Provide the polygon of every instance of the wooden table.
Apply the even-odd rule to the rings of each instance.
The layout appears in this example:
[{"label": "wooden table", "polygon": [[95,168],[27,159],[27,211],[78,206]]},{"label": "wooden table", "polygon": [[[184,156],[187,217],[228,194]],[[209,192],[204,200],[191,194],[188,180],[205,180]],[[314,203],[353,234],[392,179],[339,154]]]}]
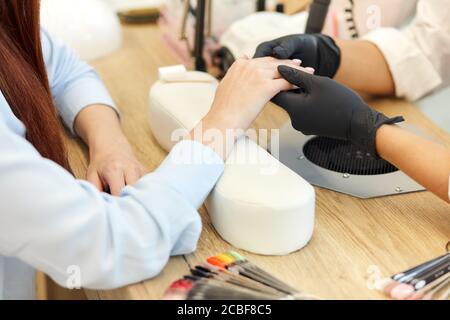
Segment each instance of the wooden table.
[{"label": "wooden table", "polygon": [[[368,200],[362,200],[316,187],[317,198],[316,225],[312,240],[306,248],[287,256],[277,257],[260,256],[241,251],[247,257],[280,278],[296,287],[324,298],[339,299],[379,299],[384,297],[366,285],[376,273],[367,272],[379,270],[385,277],[443,253],[445,245],[450,238],[450,206],[428,192],[415,193]],[[125,41],[122,49],[113,55],[94,63],[123,113],[123,127],[139,158],[150,169],[154,170],[166,155],[152,136],[147,119],[149,87],[157,80],[157,68],[178,63],[176,57],[161,43],[159,30],[154,26],[126,26],[124,30]],[[198,249],[194,254],[172,258],[160,276],[153,279],[117,290],[107,291],[86,291],[90,299],[158,299],[171,282],[188,273],[189,268],[207,257],[233,248],[217,235],[205,209],[200,210],[204,225]],[[373,106],[390,115],[404,114],[408,122],[418,127],[450,148],[450,137],[426,118],[412,105],[404,101],[387,99],[371,102]],[[287,121],[288,116],[280,109],[270,104],[255,122],[255,127],[277,128]],[[84,177],[86,165],[86,150],[78,141],[70,140],[70,157],[75,173],[80,177]]]}]

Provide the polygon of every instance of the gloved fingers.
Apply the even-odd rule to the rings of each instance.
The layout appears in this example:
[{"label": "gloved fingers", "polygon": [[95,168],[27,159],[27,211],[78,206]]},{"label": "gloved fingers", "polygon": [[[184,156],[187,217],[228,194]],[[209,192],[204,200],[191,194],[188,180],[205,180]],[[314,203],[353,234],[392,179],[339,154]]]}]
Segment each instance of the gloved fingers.
[{"label": "gloved fingers", "polygon": [[273,49],[278,45],[278,41],[276,40],[272,40],[274,41],[269,41],[261,43],[257,48],[255,54],[253,58],[258,58],[265,57],[269,56],[270,58],[273,54]]},{"label": "gloved fingers", "polygon": [[278,72],[280,73],[282,77],[292,84],[300,88],[304,88],[307,93],[310,93],[312,89],[313,80],[314,75],[292,67],[284,65],[280,65],[278,68]]},{"label": "gloved fingers", "polygon": [[284,39],[276,46],[273,49],[272,55],[277,58],[280,59],[291,59],[295,52],[301,47],[301,43],[299,42],[301,38],[297,37],[287,37]]},{"label": "gloved fingers", "polygon": [[292,120],[298,112],[298,109],[300,109],[304,106],[306,98],[305,95],[287,91],[282,91],[273,98],[272,101],[274,103],[286,111]]}]

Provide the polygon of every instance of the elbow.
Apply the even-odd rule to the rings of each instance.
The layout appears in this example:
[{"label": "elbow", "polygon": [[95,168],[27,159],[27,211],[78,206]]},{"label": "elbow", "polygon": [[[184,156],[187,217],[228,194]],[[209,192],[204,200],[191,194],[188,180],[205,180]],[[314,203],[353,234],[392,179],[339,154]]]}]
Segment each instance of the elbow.
[{"label": "elbow", "polygon": [[72,273],[63,282],[57,281],[57,283],[64,287],[71,289],[82,288],[94,290],[111,290],[120,288],[153,278],[159,275],[167,264],[169,260],[169,252],[166,252],[151,261],[144,261],[136,262],[136,265],[132,265],[124,266],[119,264],[115,267],[109,267],[105,266],[93,269],[92,268],[80,266],[72,269]]}]

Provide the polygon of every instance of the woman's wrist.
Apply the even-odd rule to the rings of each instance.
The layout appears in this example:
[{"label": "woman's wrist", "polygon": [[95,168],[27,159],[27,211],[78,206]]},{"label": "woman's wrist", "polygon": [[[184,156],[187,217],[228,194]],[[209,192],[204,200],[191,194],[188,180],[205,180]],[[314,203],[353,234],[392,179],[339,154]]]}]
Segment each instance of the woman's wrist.
[{"label": "woman's wrist", "polygon": [[121,129],[119,118],[116,112],[108,106],[100,105],[92,105],[85,108],[80,112],[75,121],[75,131],[88,146],[91,154],[92,155],[102,152],[108,149],[113,145],[126,143],[127,140]]},{"label": "woman's wrist", "polygon": [[130,148],[128,140],[121,130],[114,129],[110,130],[105,130],[99,129],[93,136],[89,138],[87,143],[89,148],[89,153],[92,158],[98,155],[104,154],[110,152],[111,149],[115,149],[118,145],[122,148]]},{"label": "woman's wrist", "polygon": [[242,115],[226,113],[222,112],[225,108],[219,108],[217,109],[213,107],[211,110],[195,128],[191,132],[187,138],[201,143],[213,149],[222,159],[226,159],[233,148],[235,143],[238,138],[245,134],[246,126],[242,118]]},{"label": "woman's wrist", "polygon": [[379,156],[385,160],[390,161],[393,155],[398,152],[399,144],[399,137],[404,135],[405,130],[397,125],[393,124],[384,124],[377,129],[376,136],[376,149]]},{"label": "woman's wrist", "polygon": [[203,118],[204,127],[209,129],[214,128],[226,133],[226,131],[241,131],[245,130],[249,127],[245,122],[245,116],[243,113],[239,113],[227,112],[232,108],[220,107],[214,107],[214,105],[210,112]]},{"label": "woman's wrist", "polygon": [[379,127],[376,132],[376,138],[375,142],[376,146],[376,150],[378,154],[381,158],[384,158],[385,153],[385,149],[386,143],[385,144],[386,138],[389,134],[390,128],[391,130],[392,125],[386,125],[386,124]]}]

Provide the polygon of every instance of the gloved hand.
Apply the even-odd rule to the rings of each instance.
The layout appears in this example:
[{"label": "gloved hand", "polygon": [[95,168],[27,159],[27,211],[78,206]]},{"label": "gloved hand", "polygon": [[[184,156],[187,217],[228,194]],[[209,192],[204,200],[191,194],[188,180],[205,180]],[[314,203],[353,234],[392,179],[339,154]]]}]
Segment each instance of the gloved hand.
[{"label": "gloved hand", "polygon": [[306,67],[311,67],[315,69],[315,73],[321,76],[334,77],[340,65],[341,57],[341,51],[332,38],[322,34],[297,34],[283,37],[260,44],[257,49],[255,54],[255,58],[267,56],[272,56],[279,59],[297,59],[302,60],[302,65]]},{"label": "gloved hand", "polygon": [[299,87],[302,92],[298,90],[280,93],[272,101],[287,111],[291,119],[293,127],[306,135],[315,135],[350,141],[364,151],[377,157],[375,139],[378,128],[384,124],[392,124],[404,121],[403,117],[388,118],[383,114],[370,108],[357,93],[333,80],[327,77],[316,76],[285,66],[279,66],[278,69],[281,75],[289,82]]}]

